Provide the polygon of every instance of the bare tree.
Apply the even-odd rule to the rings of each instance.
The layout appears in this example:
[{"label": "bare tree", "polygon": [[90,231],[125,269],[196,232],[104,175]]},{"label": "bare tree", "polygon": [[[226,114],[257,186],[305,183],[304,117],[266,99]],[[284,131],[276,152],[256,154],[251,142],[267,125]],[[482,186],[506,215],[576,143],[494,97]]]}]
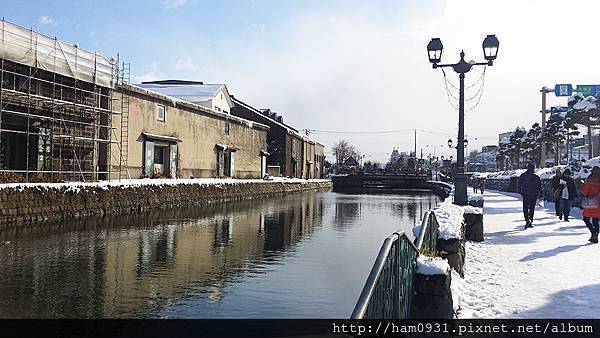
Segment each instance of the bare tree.
[{"label": "bare tree", "polygon": [[345,139],[340,139],[332,148],[332,152],[335,157],[337,166],[341,164],[347,159],[352,156],[356,159],[358,154],[356,147],[352,145]]}]

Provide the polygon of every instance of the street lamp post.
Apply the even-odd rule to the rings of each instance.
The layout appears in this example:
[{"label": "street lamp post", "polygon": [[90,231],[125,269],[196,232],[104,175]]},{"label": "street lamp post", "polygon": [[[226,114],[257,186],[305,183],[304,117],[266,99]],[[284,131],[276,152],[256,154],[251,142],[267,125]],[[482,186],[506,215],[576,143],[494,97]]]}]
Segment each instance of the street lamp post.
[{"label": "street lamp post", "polygon": [[465,88],[464,84],[465,74],[470,71],[474,65],[492,66],[498,52],[499,42],[495,35],[487,35],[482,44],[484,58],[488,61],[478,63],[464,61],[465,52],[461,50],[460,57],[460,61],[455,64],[440,64],[443,50],[443,44],[439,38],[433,38],[427,46],[429,60],[432,64],[434,69],[437,68],[451,67],[455,72],[459,74],[459,120],[457,152],[457,173],[455,179],[455,187],[454,204],[461,205],[465,205],[468,203],[467,196],[467,186],[466,177],[464,174],[464,154],[465,150],[464,141],[464,94]]}]

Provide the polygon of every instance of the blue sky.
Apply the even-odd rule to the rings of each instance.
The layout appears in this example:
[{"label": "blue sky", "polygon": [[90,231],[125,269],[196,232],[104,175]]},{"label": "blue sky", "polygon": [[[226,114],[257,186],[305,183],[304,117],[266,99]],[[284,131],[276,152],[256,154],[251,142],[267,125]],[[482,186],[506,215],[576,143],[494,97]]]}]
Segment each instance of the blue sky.
[{"label": "blue sky", "polygon": [[[170,78],[192,79],[212,83],[226,83],[231,93],[258,108],[270,108],[283,115],[285,121],[300,129],[363,131],[418,129],[436,131],[418,135],[419,148],[443,144],[456,133],[457,115],[449,103],[441,72],[432,70],[426,58],[425,47],[431,37],[440,37],[444,43],[444,61],[457,61],[458,54],[464,47],[468,59],[481,60],[481,42],[486,34],[496,33],[501,44],[498,60],[486,73],[483,95],[476,108],[466,115],[466,132],[473,147],[496,143],[498,133],[539,121],[539,88],[557,83],[594,84],[600,81],[591,69],[597,69],[597,59],[585,55],[600,55],[600,47],[590,43],[585,31],[595,31],[596,13],[600,12],[599,1],[518,0],[344,1],[280,1],[270,0],[226,1],[174,0],[106,1],[16,1],[3,8],[2,15],[10,21],[107,56],[120,53],[122,59],[131,62],[133,81]],[[372,160],[385,161],[394,146],[407,150],[413,148],[411,132],[375,135],[315,133],[311,135],[329,147],[341,137],[347,138]],[[474,69],[467,77],[467,84],[474,82],[482,72]],[[437,154],[451,155],[449,149],[438,148]],[[562,99],[551,98],[550,103],[564,103]],[[456,74],[449,74],[449,79],[457,84]]]}]

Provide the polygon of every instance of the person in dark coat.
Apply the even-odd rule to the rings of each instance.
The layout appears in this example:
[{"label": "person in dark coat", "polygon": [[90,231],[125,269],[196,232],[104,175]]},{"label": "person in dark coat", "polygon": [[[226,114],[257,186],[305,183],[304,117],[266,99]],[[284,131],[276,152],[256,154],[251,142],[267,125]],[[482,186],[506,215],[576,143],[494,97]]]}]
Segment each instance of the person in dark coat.
[{"label": "person in dark coat", "polygon": [[562,219],[562,215],[560,212],[560,197],[562,193],[562,188],[564,188],[560,185],[560,181],[562,177],[562,173],[560,169],[556,169],[555,175],[552,179],[551,184],[552,182],[552,197],[554,202],[555,208],[555,214],[561,219]]},{"label": "person in dark coat", "polygon": [[542,187],[540,177],[534,173],[535,166],[533,163],[529,163],[527,167],[527,171],[522,174],[521,175],[518,180],[518,192],[521,194],[523,202],[523,212],[526,224],[525,225],[525,229],[533,227],[532,225],[536,203],[538,198],[542,195]]},{"label": "person in dark coat", "polygon": [[563,188],[560,189],[559,218],[567,222],[569,221],[571,206],[572,201],[576,198],[577,192],[573,178],[571,176],[571,171],[567,168],[564,172],[559,181],[559,186]]},{"label": "person in dark coat", "polygon": [[479,189],[481,194],[484,194],[485,186],[485,179],[486,181],[485,177],[481,177],[480,179],[479,177]]}]

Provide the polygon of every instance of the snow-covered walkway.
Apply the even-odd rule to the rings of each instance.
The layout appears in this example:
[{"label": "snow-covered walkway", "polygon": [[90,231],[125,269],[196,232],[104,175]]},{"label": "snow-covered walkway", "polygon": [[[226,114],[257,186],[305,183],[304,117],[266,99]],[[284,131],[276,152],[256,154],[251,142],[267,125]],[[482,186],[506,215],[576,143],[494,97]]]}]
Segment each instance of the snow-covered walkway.
[{"label": "snow-covered walkway", "polygon": [[521,200],[518,195],[488,191],[485,195],[484,215],[485,241],[480,243],[468,242],[466,249],[465,278],[466,288],[459,318],[600,318],[600,244],[589,244],[590,234],[582,221],[580,209],[573,209],[573,218],[568,222],[559,221],[554,214],[553,204],[546,203],[545,208],[537,206],[534,219],[534,228],[524,230]]}]

